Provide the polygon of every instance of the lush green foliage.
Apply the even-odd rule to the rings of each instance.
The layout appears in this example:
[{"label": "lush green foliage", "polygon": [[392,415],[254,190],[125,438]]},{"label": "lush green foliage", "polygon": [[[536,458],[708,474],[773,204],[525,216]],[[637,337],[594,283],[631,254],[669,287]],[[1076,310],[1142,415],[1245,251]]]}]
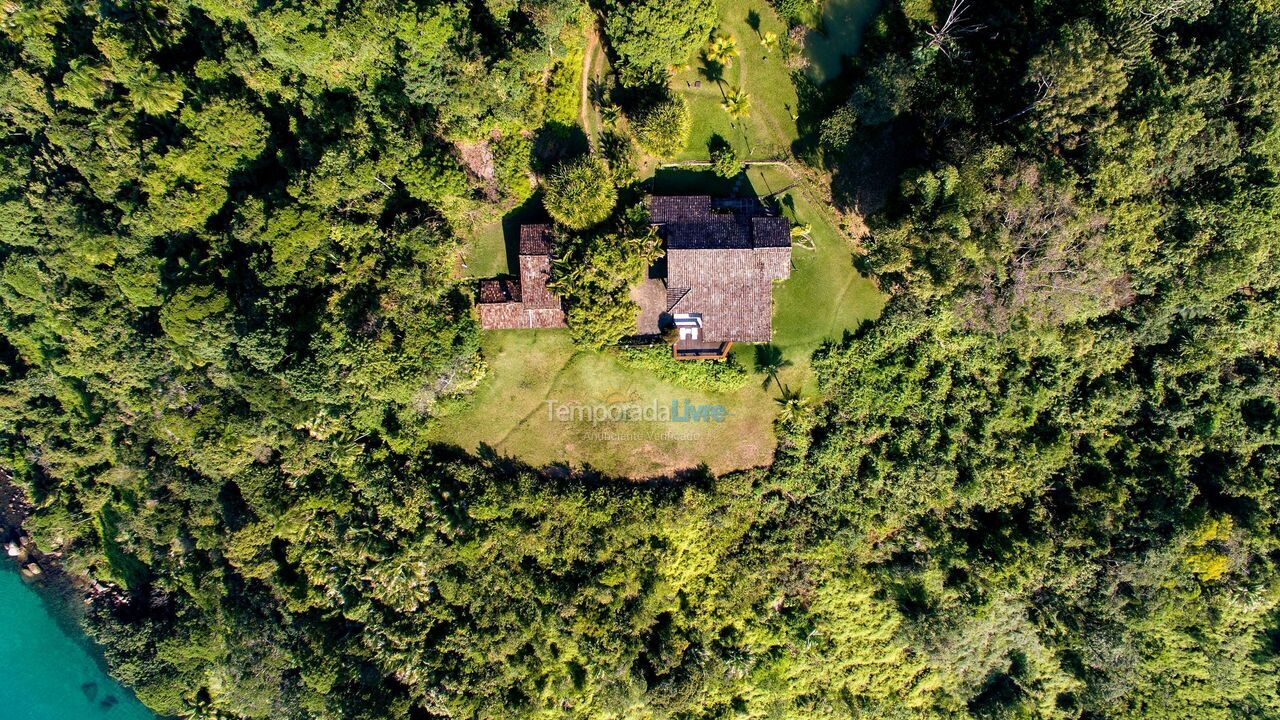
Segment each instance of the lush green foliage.
[{"label": "lush green foliage", "polygon": [[744,387],[750,379],[746,370],[731,357],[723,361],[684,361],[675,359],[668,344],[625,347],[619,350],[619,356],[624,364],[649,370],[662,379],[675,385],[713,392],[729,392]]},{"label": "lush green foliage", "polygon": [[580,230],[596,225],[611,214],[617,202],[617,192],[608,166],[602,159],[590,156],[584,156],[559,166],[545,179],[543,203],[548,213],[558,222],[571,229]]},{"label": "lush green foliage", "polygon": [[719,135],[713,135],[708,145],[709,158],[713,169],[718,176],[728,179],[735,177],[742,171],[743,165],[729,142]]},{"label": "lush green foliage", "polygon": [[660,158],[670,158],[683,149],[690,133],[690,117],[687,104],[683,97],[678,95],[668,95],[658,101],[644,107],[631,119],[630,125],[637,143],[649,153]]},{"label": "lush green foliage", "polygon": [[712,0],[606,0],[602,3],[604,12],[604,26],[610,47],[617,59],[618,70],[623,83],[629,85],[665,84],[668,68],[685,62],[702,46],[716,22],[716,8]]},{"label": "lush green foliage", "polygon": [[[537,473],[487,451],[474,458],[422,438],[437,405],[466,392],[483,372],[473,320],[455,279],[454,219],[523,200],[545,118],[562,123],[585,7],[571,1],[459,4],[151,2],[124,6],[20,0],[5,5],[0,60],[0,449],[5,467],[38,505],[32,532],[73,569],[121,586],[133,602],[94,609],[93,623],[114,668],[157,711],[194,717],[354,720],[413,717],[1259,718],[1277,715],[1280,501],[1280,22],[1273,1],[971,4],[958,24],[916,1],[885,6],[850,77],[804,94],[802,151],[833,176],[832,198],[846,210],[874,207],[868,157],[896,179],[865,240],[867,267],[893,295],[882,319],[818,353],[818,398],[782,397],[777,456],[769,469],[656,483],[618,483],[584,470]],[[553,271],[577,338],[597,345],[615,341],[635,312],[626,291],[658,251],[629,215],[622,228],[572,235]],[[602,4],[609,41],[627,78],[651,80],[700,46],[710,32],[710,5],[643,1]]]},{"label": "lush green foliage", "polygon": [[550,286],[565,300],[568,325],[575,341],[588,347],[601,348],[615,343],[634,332],[639,307],[630,297],[630,288],[641,280],[648,267],[662,255],[661,243],[655,231],[647,225],[643,207],[637,206],[627,210],[618,228],[608,232],[576,234],[562,239],[553,268]]}]

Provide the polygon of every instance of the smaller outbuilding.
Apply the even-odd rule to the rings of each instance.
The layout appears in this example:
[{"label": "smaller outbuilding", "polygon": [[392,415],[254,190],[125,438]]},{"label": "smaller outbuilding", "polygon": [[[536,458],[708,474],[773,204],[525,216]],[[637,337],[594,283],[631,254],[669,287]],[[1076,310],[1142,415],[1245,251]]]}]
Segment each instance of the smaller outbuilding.
[{"label": "smaller outbuilding", "polygon": [[478,308],[482,329],[565,328],[565,316],[561,299],[546,286],[550,277],[554,235],[552,227],[544,223],[521,226],[518,255],[519,279],[493,278],[479,281]]}]

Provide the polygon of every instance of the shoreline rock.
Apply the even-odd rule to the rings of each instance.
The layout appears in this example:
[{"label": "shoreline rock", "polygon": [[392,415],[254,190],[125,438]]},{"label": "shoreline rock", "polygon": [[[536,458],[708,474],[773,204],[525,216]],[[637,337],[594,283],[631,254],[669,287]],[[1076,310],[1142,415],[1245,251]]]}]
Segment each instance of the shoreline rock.
[{"label": "shoreline rock", "polygon": [[98,602],[117,608],[130,604],[129,597],[121,590],[88,577],[84,577],[68,572],[61,563],[62,552],[42,552],[23,526],[35,510],[27,498],[25,492],[12,482],[12,474],[6,469],[0,467],[0,544],[4,545],[7,558],[27,582],[38,585],[46,599],[57,604],[61,612],[74,624],[82,625],[84,608]]}]

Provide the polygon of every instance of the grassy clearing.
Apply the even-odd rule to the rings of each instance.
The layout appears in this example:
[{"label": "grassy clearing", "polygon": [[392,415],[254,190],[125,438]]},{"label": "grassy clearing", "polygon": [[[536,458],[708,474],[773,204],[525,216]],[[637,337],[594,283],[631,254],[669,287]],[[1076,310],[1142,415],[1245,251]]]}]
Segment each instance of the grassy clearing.
[{"label": "grassy clearing", "polygon": [[464,243],[462,276],[468,278],[484,278],[504,274],[514,274],[518,272],[517,262],[520,226],[525,223],[538,222],[549,222],[541,204],[540,195],[536,193],[521,204],[510,210],[499,219],[483,225],[466,237]]},{"label": "grassy clearing", "polygon": [[[435,421],[430,432],[435,440],[474,452],[482,446],[540,467],[558,463],[592,467],[608,474],[641,478],[657,476],[705,465],[716,474],[769,463],[775,446],[772,424],[778,409],[775,384],[762,389],[763,375],[755,375],[744,388],[723,392],[700,391],[673,385],[640,366],[621,362],[615,353],[584,350],[573,345],[566,331],[494,331],[485,334],[482,351],[490,366],[490,374],[464,406]],[[872,282],[856,272],[854,246],[829,212],[784,165],[755,165],[737,178],[725,179],[701,168],[664,168],[656,170],[646,189],[657,194],[776,195],[784,211],[795,223],[811,226],[810,239],[794,247],[792,276],[775,288],[774,344],[790,364],[777,375],[781,384],[813,394],[819,393],[809,362],[814,349],[880,314],[884,300]],[[673,87],[689,100],[694,130],[681,159],[706,160],[708,139],[716,133],[733,143],[743,159],[786,158],[798,133],[792,115],[797,100],[779,51],[765,52],[751,18],[757,19],[759,32],[785,32],[785,27],[765,0],[725,0],[720,7],[721,28],[735,37],[740,51],[719,84],[704,77],[699,63],[678,72]],[[548,400],[567,404],[654,403],[668,409],[672,401],[725,406],[730,415],[720,423],[640,422],[565,420],[548,417]],[[483,277],[512,271],[519,225],[540,215],[535,198],[471,235],[465,259],[467,277]],[[721,107],[722,91],[737,84],[751,95],[751,114],[733,124]],[[586,84],[605,71],[603,51],[588,46]],[[580,118],[593,136],[600,128],[595,106],[583,101]],[[755,345],[738,344],[734,356],[747,369],[755,368]],[[650,174],[652,158],[642,164],[642,176]]]},{"label": "grassy clearing", "polygon": [[500,219],[483,226],[468,239],[464,253],[465,268],[463,273],[466,277],[477,278],[491,277],[509,272],[507,250],[502,220]]},{"label": "grassy clearing", "polygon": [[[769,463],[776,442],[771,427],[777,411],[775,385],[762,390],[763,375],[755,375],[745,387],[729,392],[696,391],[665,382],[648,370],[622,363],[613,353],[582,350],[573,345],[566,331],[503,331],[485,333],[482,350],[491,367],[489,375],[464,407],[437,421],[431,432],[434,439],[475,452],[483,443],[498,452],[540,466],[558,462],[588,466],[619,476],[651,477],[704,464],[717,473]],[[707,171],[682,168],[660,170],[653,179],[654,193],[702,192],[727,195],[735,185],[762,195],[778,192],[784,210],[795,222],[811,225],[812,248],[794,248],[792,276],[775,289],[775,344],[791,364],[778,375],[782,384],[814,394],[817,390],[808,361],[813,351],[826,339],[836,339],[879,313],[884,300],[869,279],[860,276],[853,266],[854,248],[822,206],[812,201],[783,166],[753,166],[742,179],[724,180]],[[563,403],[652,403],[667,407],[673,399],[701,404],[723,404],[731,414],[723,423],[565,422],[548,418],[547,399]],[[740,344],[733,351],[745,368],[754,369],[755,346]],[[495,229],[487,240],[496,265],[502,233]]]},{"label": "grassy clearing", "polygon": [[855,330],[862,322],[878,317],[885,299],[871,280],[858,272],[854,265],[856,256],[853,244],[839,229],[829,212],[810,197],[785,168],[774,166],[754,166],[746,173],[755,191],[762,195],[782,191],[778,198],[784,212],[795,224],[811,226],[809,243],[797,242],[792,251],[792,276],[775,290],[774,343],[793,364],[779,376],[782,382],[814,393],[817,386],[807,360],[825,340],[839,340],[845,331]]},{"label": "grassy clearing", "polygon": [[[678,72],[672,82],[673,90],[685,96],[689,104],[693,128],[687,147],[676,159],[707,159],[707,144],[714,133],[728,139],[742,159],[779,159],[789,155],[792,142],[799,136],[793,116],[797,107],[797,97],[780,50],[767,51],[760,43],[761,34],[771,31],[783,37],[787,31],[786,26],[766,0],[722,0],[719,4],[720,32],[728,33],[736,39],[739,52],[717,81],[708,76],[706,64],[698,57]],[[732,87],[739,87],[749,95],[750,108],[748,116],[735,121],[721,107],[725,91]]]},{"label": "grassy clearing", "polygon": [[[730,393],[710,393],[678,387],[657,379],[650,372],[625,366],[610,352],[585,351],[574,346],[565,330],[489,332],[485,336],[482,348],[491,372],[465,408],[436,421],[431,433],[435,440],[475,452],[483,443],[499,453],[539,466],[562,462],[577,466],[588,465],[606,473],[632,477],[659,476],[705,464],[716,473],[769,463],[775,443],[771,428],[778,406],[756,383]],[[730,415],[721,422],[616,422],[564,421],[548,418],[547,400],[568,404],[635,403],[669,408],[672,401],[723,405]]]}]

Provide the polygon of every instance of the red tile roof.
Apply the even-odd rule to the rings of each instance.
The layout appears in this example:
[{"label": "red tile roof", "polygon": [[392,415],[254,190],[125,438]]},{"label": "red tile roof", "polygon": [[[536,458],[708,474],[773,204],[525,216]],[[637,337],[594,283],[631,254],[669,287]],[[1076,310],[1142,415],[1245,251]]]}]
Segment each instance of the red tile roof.
[{"label": "red tile roof", "polygon": [[550,255],[552,250],[553,230],[551,226],[546,224],[521,225],[518,251],[520,255]]},{"label": "red tile roof", "polygon": [[772,281],[790,277],[790,223],[786,218],[766,215],[762,206],[744,202],[724,203],[719,207],[707,196],[654,196],[647,199],[653,223],[658,225],[667,245],[668,312],[672,314],[696,314],[702,317],[702,340],[709,342],[739,341],[766,342],[772,339]]},{"label": "red tile roof", "polygon": [[480,281],[478,303],[481,326],[486,329],[552,328],[565,326],[565,318],[560,298],[546,287],[550,276],[553,233],[550,225],[523,225],[520,230],[519,259],[520,281],[505,279],[486,279]]}]

